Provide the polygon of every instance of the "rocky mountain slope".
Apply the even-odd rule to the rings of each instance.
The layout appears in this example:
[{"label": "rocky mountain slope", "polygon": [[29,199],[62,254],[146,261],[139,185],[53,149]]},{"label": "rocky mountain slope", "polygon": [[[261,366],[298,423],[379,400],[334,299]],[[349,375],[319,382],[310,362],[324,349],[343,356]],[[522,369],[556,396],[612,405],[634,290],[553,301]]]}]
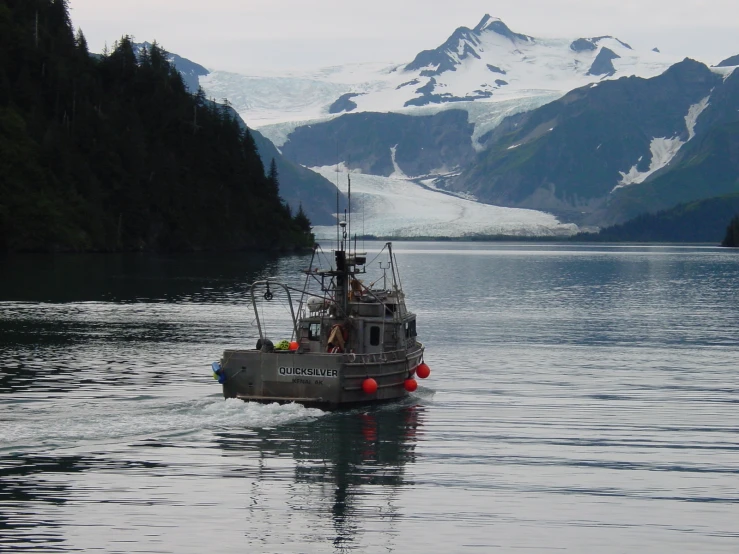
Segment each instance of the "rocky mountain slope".
[{"label": "rocky mountain slope", "polygon": [[733,152],[733,121],[737,120],[739,74],[719,75],[697,61],[685,60],[652,80],[632,77],[576,89],[557,101],[536,110],[510,118],[483,139],[486,149],[460,174],[446,183],[450,190],[472,192],[484,201],[500,205],[550,210],[563,216],[566,220],[599,225],[621,221],[638,213],[661,209],[682,202],[727,193],[737,184],[729,177],[739,158]]},{"label": "rocky mountain slope", "polygon": [[417,183],[501,206],[549,211],[563,221],[588,227],[610,225],[641,213],[670,207],[678,203],[732,192],[736,184],[731,177],[736,166],[735,145],[736,89],[731,57],[713,69],[688,58],[678,63],[655,50],[639,53],[624,41],[608,36],[568,39],[541,39],[513,31],[501,21],[486,15],[475,28],[460,27],[438,48],[422,51],[410,62],[388,66],[361,64],[279,76],[239,75],[214,72],[199,79],[210,96],[228,97],[237,111],[255,119],[255,124],[291,161],[313,168],[340,164],[369,175],[414,179]]},{"label": "rocky mountain slope", "polygon": [[465,166],[473,160],[475,155],[472,139],[474,126],[468,122],[467,113],[461,110],[448,110],[433,115],[417,116],[389,113],[364,113],[350,114],[331,120],[297,128],[282,147],[282,151],[286,157],[309,167],[334,165],[339,159],[344,160],[347,167],[360,170],[366,174],[388,176],[398,173],[404,175],[418,176],[447,171],[451,168]]},{"label": "rocky mountain slope", "polygon": [[287,201],[294,213],[302,206],[305,213],[314,225],[329,225],[335,223],[336,187],[329,180],[299,164],[292,161],[281,154],[271,141],[254,129],[250,130],[265,168],[269,169],[272,158],[275,161],[279,176],[281,197]]}]

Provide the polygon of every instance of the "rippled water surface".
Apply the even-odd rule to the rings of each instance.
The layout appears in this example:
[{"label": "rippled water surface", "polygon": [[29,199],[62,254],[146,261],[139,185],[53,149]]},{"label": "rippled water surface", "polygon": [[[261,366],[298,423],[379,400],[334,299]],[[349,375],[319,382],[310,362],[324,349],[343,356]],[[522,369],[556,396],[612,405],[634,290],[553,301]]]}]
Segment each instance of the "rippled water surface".
[{"label": "rippled water surface", "polygon": [[295,406],[259,405],[223,400],[208,367],[226,347],[252,346],[257,334],[246,298],[248,283],[271,275],[297,284],[309,257],[263,258],[243,255],[179,257],[123,256],[20,257],[0,259],[0,551],[15,552],[458,552],[739,552],[739,541],[739,258],[736,252],[706,247],[625,247],[546,245],[395,243],[410,308],[418,313],[418,329],[433,373],[409,402],[335,414]]}]

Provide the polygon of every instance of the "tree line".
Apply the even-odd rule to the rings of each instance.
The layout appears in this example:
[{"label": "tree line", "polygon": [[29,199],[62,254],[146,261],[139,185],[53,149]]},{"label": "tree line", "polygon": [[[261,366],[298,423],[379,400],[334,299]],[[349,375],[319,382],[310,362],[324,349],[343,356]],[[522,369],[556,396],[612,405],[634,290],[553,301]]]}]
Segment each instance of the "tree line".
[{"label": "tree line", "polygon": [[736,221],[730,225],[739,225],[739,219],[736,215],[739,211],[739,193],[717,197],[709,198],[681,204],[660,212],[642,214],[626,222],[601,229],[598,233],[580,233],[572,238],[576,241],[627,242],[685,242],[718,244],[726,233],[726,221]]},{"label": "tree line", "polygon": [[739,247],[739,214],[733,217],[727,227],[725,236],[720,246],[729,247]]},{"label": "tree line", "polygon": [[249,131],[242,129],[229,108],[208,100],[202,90],[190,95],[164,49],[155,44],[136,53],[132,38],[125,36],[100,55],[91,55],[82,31],[74,31],[69,15],[68,0],[0,0],[0,251],[173,251],[295,248],[312,244],[310,223],[300,207],[296,215],[279,195],[279,177],[274,163],[267,175]]}]

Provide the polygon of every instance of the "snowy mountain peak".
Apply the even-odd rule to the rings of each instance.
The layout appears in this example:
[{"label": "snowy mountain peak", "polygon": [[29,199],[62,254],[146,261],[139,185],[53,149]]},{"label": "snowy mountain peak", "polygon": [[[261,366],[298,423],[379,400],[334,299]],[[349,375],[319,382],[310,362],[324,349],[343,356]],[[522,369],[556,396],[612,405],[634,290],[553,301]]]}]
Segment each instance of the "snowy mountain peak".
[{"label": "snowy mountain peak", "polygon": [[[616,42],[621,46],[629,50],[633,50],[633,48],[628,44],[610,35],[588,38],[581,38],[577,39],[570,44],[570,49],[576,52],[594,51],[598,49],[600,42],[609,39]],[[657,48],[652,50],[658,52]]]},{"label": "snowy mountain peak", "polygon": [[272,76],[242,75],[220,71],[199,79],[208,95],[217,98],[228,98],[240,114],[255,128],[276,124],[270,136],[279,145],[300,121],[319,120],[345,113],[370,112],[431,113],[453,107],[467,110],[476,130],[475,139],[496,126],[506,115],[533,108],[556,99],[572,89],[610,79],[633,75],[651,77],[659,74],[678,60],[652,51],[636,51],[613,36],[545,38],[533,37],[513,31],[500,19],[486,13],[475,27],[457,27],[439,47],[419,52],[412,61],[400,65],[370,64],[352,64]]},{"label": "snowy mountain peak", "polygon": [[[453,71],[467,59],[474,58],[478,60],[482,59],[484,49],[483,42],[489,42],[499,48],[504,47],[498,43],[501,37],[505,39],[506,44],[535,43],[534,37],[514,32],[500,19],[486,14],[474,29],[463,27],[457,28],[444,44],[433,50],[425,50],[419,53],[413,61],[405,66],[405,72],[421,70],[421,77],[434,77],[449,71]],[[482,97],[488,97],[487,93]]]},{"label": "snowy mountain peak", "polygon": [[489,25],[495,22],[503,22],[500,18],[490,16],[489,14],[485,14],[474,30],[479,33],[486,29]]},{"label": "snowy mountain peak", "polygon": [[593,76],[612,76],[616,71],[612,61],[616,59],[620,59],[621,57],[610,49],[606,47],[602,47],[592,64],[587,74]]},{"label": "snowy mountain peak", "polygon": [[513,41],[519,40],[527,42],[535,40],[532,37],[514,32],[499,18],[493,17],[486,13],[479,24],[472,31],[478,35],[486,31],[491,31],[507,38]]},{"label": "snowy mountain peak", "polygon": [[459,27],[454,32],[447,40],[444,44],[433,50],[424,50],[417,55],[412,62],[405,66],[405,71],[413,71],[425,68],[429,68],[426,76],[438,75],[446,71],[454,70],[455,65],[458,65],[459,57],[456,53],[462,48],[462,58],[466,57],[469,51],[479,44],[478,33],[466,27]]}]

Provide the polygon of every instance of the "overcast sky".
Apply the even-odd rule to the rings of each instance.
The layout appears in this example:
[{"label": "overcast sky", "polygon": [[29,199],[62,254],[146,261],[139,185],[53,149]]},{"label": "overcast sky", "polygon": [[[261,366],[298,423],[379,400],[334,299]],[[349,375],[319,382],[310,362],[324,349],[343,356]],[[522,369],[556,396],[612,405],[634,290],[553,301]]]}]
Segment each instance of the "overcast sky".
[{"label": "overcast sky", "polygon": [[437,47],[459,26],[474,27],[485,13],[501,18],[512,30],[537,37],[571,38],[613,35],[637,48],[659,47],[662,52],[682,57],[686,55],[712,65],[739,52],[739,0],[364,0],[112,0],[69,0],[74,26],[83,29],[92,51],[99,51],[127,33],[140,42],[156,40],[166,49],[212,69],[248,72],[268,67],[278,69],[319,67],[357,61],[408,62],[420,51]]}]

